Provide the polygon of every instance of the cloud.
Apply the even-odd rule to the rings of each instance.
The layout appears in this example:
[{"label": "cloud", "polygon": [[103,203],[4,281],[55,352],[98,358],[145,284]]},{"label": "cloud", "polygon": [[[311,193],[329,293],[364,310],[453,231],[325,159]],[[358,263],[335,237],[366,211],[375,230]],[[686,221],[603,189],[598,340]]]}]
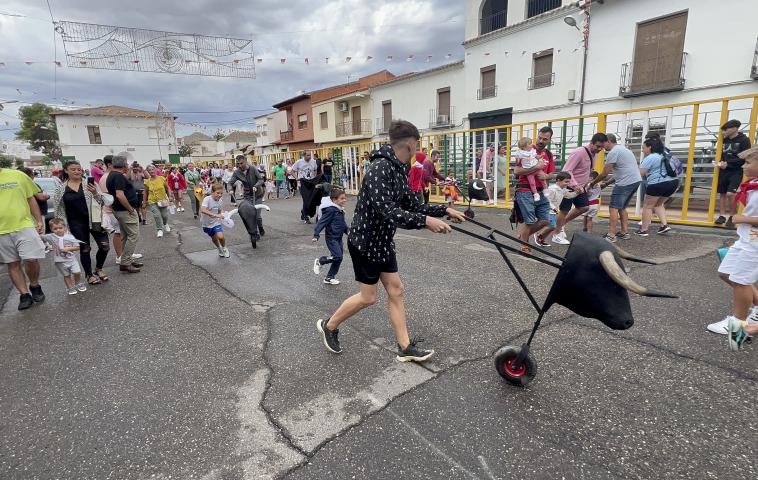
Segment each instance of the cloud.
[{"label": "cloud", "polygon": [[[57,39],[57,57],[65,67],[57,69],[52,62],[55,56],[50,16],[43,3],[5,0],[2,12],[24,15],[28,18],[0,16],[0,62],[8,62],[0,71],[0,100],[40,101],[55,104],[67,99],[76,101],[75,106],[116,104],[154,111],[159,101],[171,111],[190,112],[245,110],[250,113],[208,114],[178,114],[180,123],[205,123],[209,132],[219,128],[251,128],[252,117],[271,110],[270,106],[303,90],[319,89],[386,68],[396,74],[430,68],[446,62],[445,55],[451,51],[462,59],[463,21],[463,3],[458,0],[392,0],[378,3],[355,0],[333,0],[322,2],[299,0],[214,1],[158,2],[154,0],[130,0],[127,7],[114,0],[101,0],[95,8],[90,0],[51,0],[55,19],[180,32],[252,38],[255,55],[264,61],[256,64],[257,79],[218,78],[72,68],[66,67],[62,43]],[[5,121],[15,121],[17,105],[8,105],[0,117],[0,137],[11,138],[13,131],[5,131]],[[179,134],[189,133],[192,127],[179,127]],[[415,62],[403,61],[409,54],[415,54]],[[394,55],[394,62],[385,62],[386,55]],[[426,55],[433,55],[433,62],[424,63]],[[26,59],[44,63],[24,65]],[[366,64],[368,54],[375,58]],[[278,58],[288,58],[284,65]]]}]

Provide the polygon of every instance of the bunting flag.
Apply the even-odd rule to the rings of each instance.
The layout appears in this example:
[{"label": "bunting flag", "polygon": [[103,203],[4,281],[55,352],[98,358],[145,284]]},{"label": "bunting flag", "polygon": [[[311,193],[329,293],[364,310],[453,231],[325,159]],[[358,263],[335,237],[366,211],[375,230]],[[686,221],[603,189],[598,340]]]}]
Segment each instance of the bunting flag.
[{"label": "bunting flag", "polygon": [[426,58],[426,63],[429,63],[433,57],[432,55],[427,55]]},{"label": "bunting flag", "polygon": [[450,52],[448,52],[446,56],[446,59],[449,59],[454,55]]},{"label": "bunting flag", "polygon": [[262,58],[258,58],[257,61],[257,63],[262,63],[263,61],[263,59]]},{"label": "bunting flag", "polygon": [[346,63],[350,63],[350,62],[352,58],[353,57],[348,57],[350,56],[346,57]]},{"label": "bunting flag", "polygon": [[54,62],[56,66],[61,67],[62,67],[62,63],[60,61],[56,61]]},{"label": "bunting flag", "polygon": [[415,55],[414,54],[410,54],[407,58],[406,61],[408,62],[412,61],[415,57]]},{"label": "bunting flag", "polygon": [[366,57],[366,62],[367,62],[371,61],[374,57],[369,55],[369,56]]},{"label": "bunting flag", "polygon": [[28,61],[23,62],[27,65],[31,65],[35,62]]},{"label": "bunting flag", "polygon": [[307,56],[304,60],[305,64],[309,64],[309,59]]},{"label": "bunting flag", "polygon": [[387,55],[386,57],[386,61],[391,61],[393,60],[393,56],[391,55]]},{"label": "bunting flag", "polygon": [[281,58],[280,61],[281,64],[284,64],[286,62],[286,58]]}]

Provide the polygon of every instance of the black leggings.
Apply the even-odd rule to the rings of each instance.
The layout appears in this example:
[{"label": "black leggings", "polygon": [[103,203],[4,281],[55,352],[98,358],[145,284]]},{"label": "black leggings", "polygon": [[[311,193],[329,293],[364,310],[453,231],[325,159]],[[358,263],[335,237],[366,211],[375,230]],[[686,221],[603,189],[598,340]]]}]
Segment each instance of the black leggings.
[{"label": "black leggings", "polygon": [[98,248],[96,255],[96,270],[102,269],[109,251],[109,241],[107,232],[97,232],[90,229],[88,222],[84,223],[69,220],[69,229],[72,235],[78,240],[83,242],[80,246],[80,262],[87,278],[93,275],[91,259],[90,254],[91,250],[90,241],[90,235],[94,238],[97,244]]}]

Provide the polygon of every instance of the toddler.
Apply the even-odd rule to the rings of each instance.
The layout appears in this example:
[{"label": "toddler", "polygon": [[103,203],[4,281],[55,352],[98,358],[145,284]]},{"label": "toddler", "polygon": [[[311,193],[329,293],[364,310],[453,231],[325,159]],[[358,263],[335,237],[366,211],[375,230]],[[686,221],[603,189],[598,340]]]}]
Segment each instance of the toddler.
[{"label": "toddler", "polygon": [[[516,160],[518,165],[525,169],[529,169],[533,168],[537,165],[538,161],[536,150],[532,146],[532,139],[528,137],[522,137],[518,143],[518,149],[515,153]],[[530,190],[533,194],[534,200],[536,202],[540,200],[539,189],[540,191],[548,187],[544,181],[537,178],[537,172],[534,172],[526,176]]]},{"label": "toddler", "polygon": [[43,241],[51,247],[54,254],[54,262],[56,267],[63,277],[69,295],[74,295],[87,290],[86,286],[81,280],[81,269],[78,261],[75,257],[73,252],[79,251],[79,241],[67,230],[65,222],[62,219],[54,218],[49,221],[49,225],[52,233],[42,236]]},{"label": "toddler", "polygon": [[[593,218],[596,217],[599,209],[601,190],[614,182],[613,178],[610,181],[602,182],[591,187],[586,190],[589,202],[589,210],[583,214],[583,231],[590,233],[592,232]],[[590,181],[595,180],[599,175],[597,171],[592,171],[590,174]]]},{"label": "toddler", "polygon": [[445,197],[446,202],[448,203],[448,207],[452,208],[454,203],[460,201],[461,195],[458,181],[455,178],[453,170],[448,170],[447,175],[444,182],[444,186],[443,193]]}]

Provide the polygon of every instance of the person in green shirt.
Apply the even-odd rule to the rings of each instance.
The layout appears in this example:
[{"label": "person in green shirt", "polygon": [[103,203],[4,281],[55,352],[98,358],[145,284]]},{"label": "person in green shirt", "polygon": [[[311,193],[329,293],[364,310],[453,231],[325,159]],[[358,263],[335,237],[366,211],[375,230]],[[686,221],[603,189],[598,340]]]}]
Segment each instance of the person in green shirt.
[{"label": "person in green shirt", "polygon": [[285,195],[285,199],[289,199],[289,196],[286,184],[286,167],[282,159],[279,159],[276,165],[274,166],[273,171],[275,179],[276,191],[277,199],[280,198],[280,190],[284,189]]},{"label": "person in green shirt", "polygon": [[[0,240],[0,264],[6,264],[11,281],[20,294],[19,310],[24,310],[31,307],[35,301],[39,303],[45,300],[45,296],[39,283],[39,259],[45,258],[45,247],[40,237],[45,231],[44,221],[35,198],[40,189],[27,175],[20,171],[0,167]],[[30,284],[27,289],[22,260],[25,265]]]},{"label": "person in green shirt", "polygon": [[195,187],[202,187],[201,182],[201,176],[199,172],[195,167],[193,163],[187,164],[187,169],[184,175],[187,186],[187,192],[190,198],[190,202],[193,212],[193,218],[197,219],[198,217],[200,204],[195,194]]}]

